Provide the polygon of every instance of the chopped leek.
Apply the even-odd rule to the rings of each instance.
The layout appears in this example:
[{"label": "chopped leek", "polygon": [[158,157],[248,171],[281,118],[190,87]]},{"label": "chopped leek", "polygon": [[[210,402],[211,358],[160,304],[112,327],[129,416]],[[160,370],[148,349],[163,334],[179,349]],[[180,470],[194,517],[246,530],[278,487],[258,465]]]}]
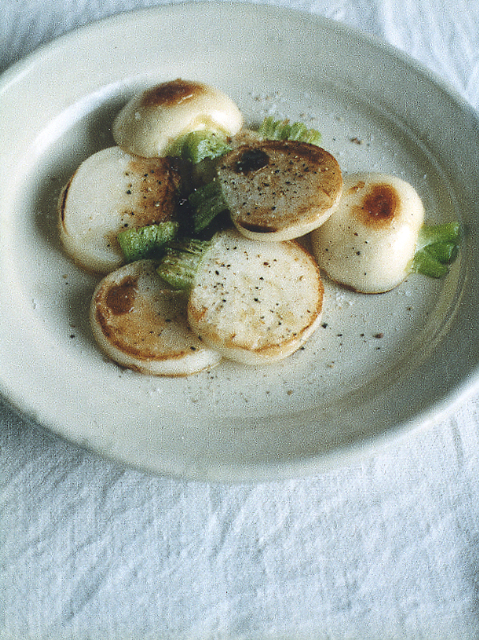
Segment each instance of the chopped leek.
[{"label": "chopped leek", "polygon": [[423,225],[420,230],[416,247],[419,250],[427,246],[440,242],[452,242],[458,245],[462,234],[460,224],[457,222],[448,223],[435,225]]},{"label": "chopped leek", "polygon": [[439,242],[431,244],[423,249],[425,251],[435,259],[444,264],[449,264],[453,262],[457,256],[459,250],[457,244],[453,242]]},{"label": "chopped leek", "polygon": [[222,194],[221,186],[217,181],[213,180],[190,194],[188,199],[189,203],[193,209],[193,224],[194,232],[198,233],[202,231],[212,222],[215,217],[227,209],[227,206]]},{"label": "chopped leek", "polygon": [[203,160],[208,159],[214,159],[220,157],[232,149],[227,143],[225,138],[219,133],[203,130],[190,132],[181,138],[175,145],[175,147],[182,158],[196,165]]},{"label": "chopped leek", "polygon": [[449,266],[442,263],[431,255],[426,249],[422,249],[415,254],[411,268],[411,272],[420,273],[420,274],[434,278],[440,278],[446,275],[449,271]]},{"label": "chopped leek", "polygon": [[180,290],[189,290],[193,285],[195,274],[203,256],[212,243],[207,240],[189,239],[174,241],[167,246],[165,254],[162,258],[157,268],[157,272],[172,288]]},{"label": "chopped leek", "polygon": [[440,278],[446,275],[449,271],[449,265],[453,263],[457,256],[459,251],[459,245],[462,233],[460,224],[458,222],[435,225],[423,225],[419,233],[418,240],[416,246],[416,252],[411,265],[411,272],[420,273],[427,276],[435,278]]},{"label": "chopped leek", "polygon": [[263,139],[274,140],[292,140],[309,143],[318,146],[321,142],[321,135],[319,131],[312,129],[308,129],[305,124],[298,122],[290,124],[289,120],[276,120],[271,116],[264,119],[259,129],[259,134]]},{"label": "chopped leek", "polygon": [[118,241],[126,262],[130,262],[149,257],[160,252],[166,244],[175,238],[178,232],[179,224],[176,222],[169,221],[137,228],[131,228],[121,231],[117,236]]}]

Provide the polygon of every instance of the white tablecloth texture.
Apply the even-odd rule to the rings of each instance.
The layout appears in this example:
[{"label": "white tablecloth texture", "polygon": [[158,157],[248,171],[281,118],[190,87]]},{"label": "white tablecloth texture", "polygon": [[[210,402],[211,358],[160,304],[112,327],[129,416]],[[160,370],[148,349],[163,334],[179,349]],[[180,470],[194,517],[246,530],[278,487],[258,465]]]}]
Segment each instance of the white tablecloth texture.
[{"label": "white tablecloth texture", "polygon": [[[479,395],[462,403],[450,417],[429,428],[412,433],[388,449],[353,464],[312,477],[256,484],[222,485],[153,477],[101,459],[26,423],[0,402],[0,639],[151,640],[259,640],[387,640],[398,639],[451,640],[479,638]],[[363,30],[403,50],[451,84],[475,107],[479,109],[479,2],[471,0],[278,0],[278,4],[325,16]],[[2,0],[0,11],[0,71],[64,32],[109,15],[158,4],[153,0]]]}]

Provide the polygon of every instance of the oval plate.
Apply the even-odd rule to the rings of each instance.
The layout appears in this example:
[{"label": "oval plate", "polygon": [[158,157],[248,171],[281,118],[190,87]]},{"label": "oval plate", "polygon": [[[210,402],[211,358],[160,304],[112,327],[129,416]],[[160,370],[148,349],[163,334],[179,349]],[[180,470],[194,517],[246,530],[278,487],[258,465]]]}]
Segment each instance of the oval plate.
[{"label": "oval plate", "polygon": [[259,123],[266,114],[300,120],[322,132],[323,146],[336,156],[345,172],[374,170],[397,174],[413,184],[423,199],[430,223],[461,219],[466,228],[477,223],[479,200],[479,134],[476,113],[437,79],[393,48],[331,21],[298,12],[248,4],[210,3],[175,5],[119,15],[68,34],[12,67],[0,81],[0,185],[0,391],[6,399],[27,417],[72,442],[141,469],[191,479],[231,481],[276,479],[318,472],[376,448],[412,428],[428,424],[477,387],[479,352],[478,290],[479,254],[476,236],[467,235],[451,273],[441,282],[414,275],[392,292],[377,296],[355,295],[326,281],[324,324],[302,350],[281,364],[253,368],[226,362],[211,371],[183,379],[151,378],[121,369],[101,356],[90,334],[87,309],[97,279],[78,270],[61,252],[57,235],[55,205],[61,188],[82,160],[99,149],[113,144],[109,127],[117,111],[133,93],[155,83],[180,77],[212,83],[228,93],[244,112],[247,123]]}]

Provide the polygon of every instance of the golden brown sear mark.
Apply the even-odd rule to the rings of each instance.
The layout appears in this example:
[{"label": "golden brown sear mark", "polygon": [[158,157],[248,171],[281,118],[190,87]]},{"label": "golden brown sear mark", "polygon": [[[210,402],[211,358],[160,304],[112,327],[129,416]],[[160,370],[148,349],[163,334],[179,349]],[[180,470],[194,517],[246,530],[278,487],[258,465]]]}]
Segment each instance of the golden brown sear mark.
[{"label": "golden brown sear mark", "polygon": [[171,107],[191,99],[200,94],[205,92],[204,86],[198,83],[183,80],[178,78],[178,79],[158,85],[145,92],[142,98],[140,106],[143,107],[159,107],[157,106]]},{"label": "golden brown sear mark", "polygon": [[110,288],[108,291],[106,298],[106,305],[113,315],[121,315],[129,312],[133,307],[137,289],[137,278],[129,276],[117,285]]},{"label": "golden brown sear mark", "polygon": [[[391,185],[385,184],[376,184],[365,194],[360,206],[355,207],[355,211],[358,216],[366,225],[375,226],[379,224],[390,223],[394,218],[398,209],[399,203],[399,198],[397,192]],[[358,187],[358,190],[364,186],[364,182],[361,187]]]}]

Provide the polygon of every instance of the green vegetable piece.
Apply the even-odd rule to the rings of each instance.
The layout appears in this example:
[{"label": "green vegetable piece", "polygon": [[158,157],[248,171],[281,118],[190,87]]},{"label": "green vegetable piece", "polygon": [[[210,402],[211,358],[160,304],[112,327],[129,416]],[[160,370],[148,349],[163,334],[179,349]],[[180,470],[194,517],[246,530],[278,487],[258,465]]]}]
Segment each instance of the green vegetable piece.
[{"label": "green vegetable piece", "polygon": [[184,159],[196,165],[203,160],[208,159],[214,159],[220,157],[232,149],[227,143],[226,140],[221,134],[209,131],[201,130],[203,131],[194,131],[187,134],[181,138],[177,145],[179,151],[179,155]]},{"label": "green vegetable piece", "polygon": [[126,262],[131,262],[149,257],[160,252],[168,242],[172,241],[177,236],[179,225],[177,222],[170,221],[142,227],[126,229],[120,232],[117,236],[118,241]]},{"label": "green vegetable piece", "polygon": [[276,120],[271,116],[264,119],[259,129],[259,134],[263,139],[274,140],[292,140],[309,143],[318,146],[321,142],[321,135],[319,131],[312,129],[308,129],[304,123],[299,122],[289,123],[289,120]]},{"label": "green vegetable piece", "polygon": [[429,245],[424,248],[424,251],[427,251],[430,255],[443,264],[449,264],[453,262],[457,256],[459,251],[457,243],[452,242],[438,242],[433,244]]},{"label": "green vegetable piece", "polygon": [[157,268],[157,274],[173,288],[179,290],[188,290],[193,286],[195,275],[199,266],[203,256],[210,246],[211,241],[195,239],[183,239],[183,240],[171,243],[167,246],[166,251]]},{"label": "green vegetable piece", "polygon": [[429,253],[426,249],[422,249],[415,254],[411,267],[411,272],[417,273],[434,278],[441,278],[446,275],[449,271],[448,265],[442,263]]},{"label": "green vegetable piece", "polygon": [[262,138],[272,140],[284,140],[288,139],[290,133],[291,127],[288,120],[276,120],[271,116],[264,118],[259,130],[259,133]]},{"label": "green vegetable piece", "polygon": [[435,278],[440,278],[446,275],[449,271],[449,265],[453,263],[457,256],[459,251],[459,245],[462,234],[461,225],[457,222],[437,225],[424,225],[420,230],[416,247],[416,252],[411,265],[411,272],[420,273],[427,276]]},{"label": "green vegetable piece", "polygon": [[193,220],[194,232],[198,233],[205,229],[213,220],[217,216],[228,208],[222,194],[221,186],[217,181],[213,180],[190,194],[188,200],[193,209]]},{"label": "green vegetable piece", "polygon": [[416,247],[417,251],[429,245],[441,242],[452,242],[459,246],[462,234],[461,225],[457,222],[436,225],[423,225],[420,230]]}]

